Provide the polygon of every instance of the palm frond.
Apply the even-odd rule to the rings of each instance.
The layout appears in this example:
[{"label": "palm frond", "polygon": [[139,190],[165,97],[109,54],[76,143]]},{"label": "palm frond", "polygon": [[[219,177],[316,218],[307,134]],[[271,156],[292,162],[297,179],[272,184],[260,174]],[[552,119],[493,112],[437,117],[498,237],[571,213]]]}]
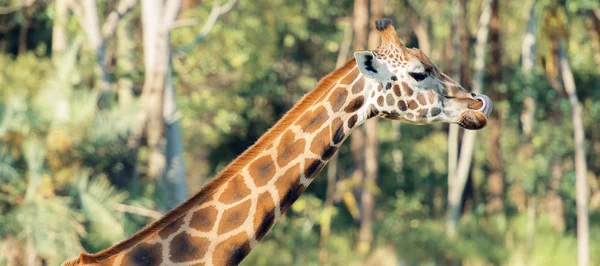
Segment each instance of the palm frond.
[{"label": "palm frond", "polygon": [[118,212],[115,207],[118,203],[122,203],[127,197],[127,193],[120,192],[114,188],[106,178],[102,177],[96,177],[91,180],[88,171],[82,171],[79,175],[78,194],[82,210],[86,218],[90,225],[90,233],[96,240],[109,243],[112,243],[123,238],[125,233],[122,223],[123,217],[122,213]]},{"label": "palm frond", "polygon": [[71,200],[66,197],[57,197],[43,198],[36,195],[28,202],[14,209],[6,218],[7,227],[13,227],[12,232],[20,232],[19,238],[24,240],[29,239],[33,240],[34,245],[40,257],[55,262],[50,264],[57,265],[62,260],[82,250],[79,240],[79,234],[85,234],[84,228],[76,221],[77,212],[69,207],[71,206]]},{"label": "palm frond", "polygon": [[28,186],[25,197],[25,201],[31,200],[36,193],[38,189],[41,182],[44,159],[46,154],[45,149],[43,142],[34,136],[32,136],[23,143],[23,153],[25,160],[27,164],[28,178]]}]

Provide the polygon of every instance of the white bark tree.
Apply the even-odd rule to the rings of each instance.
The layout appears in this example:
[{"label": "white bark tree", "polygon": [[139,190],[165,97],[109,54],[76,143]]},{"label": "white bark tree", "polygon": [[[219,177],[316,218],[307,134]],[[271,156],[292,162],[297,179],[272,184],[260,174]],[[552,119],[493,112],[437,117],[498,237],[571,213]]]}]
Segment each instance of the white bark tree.
[{"label": "white bark tree", "polygon": [[[179,122],[180,115],[177,108],[175,92],[171,78],[171,60],[170,33],[175,28],[182,0],[142,0],[142,15],[145,65],[146,71],[145,81],[142,96],[145,106],[146,135],[149,149],[148,174],[151,179],[160,180],[162,187],[162,201],[161,208],[165,211],[174,207],[185,200],[188,196],[181,128]],[[186,51],[201,43],[206,37],[217,21],[219,17],[233,9],[238,1],[231,0],[224,4],[213,6],[210,15],[195,40],[176,52]]]},{"label": "white bark tree", "polygon": [[571,105],[575,150],[576,193],[577,217],[578,262],[579,266],[588,266],[590,261],[589,246],[589,217],[588,213],[589,189],[587,177],[587,168],[585,152],[585,139],[583,121],[582,105],[579,101],[576,90],[576,86],[566,49],[564,40],[560,40],[560,68],[565,90],[568,96],[570,107]]},{"label": "white bark tree", "polygon": [[[460,216],[461,199],[463,194],[468,176],[473,154],[473,150],[477,131],[465,131],[461,148],[460,155],[457,166],[455,179],[449,182],[448,202],[447,231],[450,236],[456,235],[456,229]],[[488,40],[491,15],[491,5],[493,0],[485,0],[483,4],[482,13],[480,17],[476,39],[475,54],[475,61],[474,65],[475,71],[472,92],[478,94],[482,92],[486,52]]]},{"label": "white bark tree", "polygon": [[[523,145],[529,145],[532,136],[536,101],[533,96],[533,90],[531,86],[532,78],[535,73],[536,55],[536,37],[537,17],[535,13],[535,9],[537,1],[533,0],[530,4],[527,21],[527,24],[522,43],[521,60],[522,58],[521,69],[525,82],[525,92],[524,107],[520,117],[522,126],[522,131],[525,139]],[[535,211],[536,199],[535,195],[532,194],[528,196],[527,207],[527,248],[529,253],[533,250],[534,244],[534,239],[535,221],[536,215]]]},{"label": "white bark tree", "polygon": [[[375,205],[375,193],[377,190],[377,178],[379,166],[378,160],[379,146],[379,121],[377,117],[367,121],[365,126],[366,138],[364,154],[365,162],[365,176],[361,187],[362,191],[361,195],[361,210],[359,236],[359,251],[365,253],[370,251],[373,239],[373,224]],[[380,38],[378,31],[376,30],[374,21],[382,19],[382,0],[370,0],[370,30],[367,41],[368,49],[375,49],[379,46]]]},{"label": "white bark tree", "polygon": [[122,17],[136,6],[138,0],[122,0],[118,3],[117,8],[110,13],[102,26],[101,24],[97,8],[97,4],[95,0],[83,0],[79,1],[71,0],[65,0],[73,12],[78,18],[81,27],[86,34],[90,48],[96,57],[96,64],[98,75],[98,86],[102,91],[104,99],[100,106],[106,105],[106,101],[110,99],[111,92],[111,84],[109,70],[105,63],[106,58],[106,43],[114,36],[119,22]]}]

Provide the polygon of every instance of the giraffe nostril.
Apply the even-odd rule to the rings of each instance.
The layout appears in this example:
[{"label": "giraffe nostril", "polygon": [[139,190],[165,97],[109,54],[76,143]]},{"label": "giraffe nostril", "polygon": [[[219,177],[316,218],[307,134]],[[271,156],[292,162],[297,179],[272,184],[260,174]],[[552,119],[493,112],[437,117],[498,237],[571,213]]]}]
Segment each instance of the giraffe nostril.
[{"label": "giraffe nostril", "polygon": [[474,93],[471,93],[472,98],[473,97],[474,97],[478,96]]}]

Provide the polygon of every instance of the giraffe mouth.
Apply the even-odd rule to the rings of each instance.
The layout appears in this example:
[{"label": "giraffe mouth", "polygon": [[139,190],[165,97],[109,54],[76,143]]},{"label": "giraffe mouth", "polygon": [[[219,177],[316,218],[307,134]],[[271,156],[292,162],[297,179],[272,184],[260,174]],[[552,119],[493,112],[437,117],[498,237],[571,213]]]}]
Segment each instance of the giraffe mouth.
[{"label": "giraffe mouth", "polygon": [[462,113],[458,122],[458,125],[466,129],[473,130],[478,130],[484,127],[487,123],[487,116],[483,113],[479,111],[478,111],[469,110]]}]

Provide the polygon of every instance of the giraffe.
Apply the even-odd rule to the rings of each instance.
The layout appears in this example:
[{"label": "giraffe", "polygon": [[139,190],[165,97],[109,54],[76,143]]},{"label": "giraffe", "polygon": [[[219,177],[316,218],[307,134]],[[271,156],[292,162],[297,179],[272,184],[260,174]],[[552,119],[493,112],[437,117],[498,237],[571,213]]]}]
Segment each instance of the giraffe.
[{"label": "giraffe", "polygon": [[86,265],[238,265],[303,192],[352,131],[370,118],[382,117],[414,124],[456,123],[464,128],[474,130],[483,128],[492,109],[492,102],[488,96],[471,94],[454,81],[438,70],[419,49],[405,47],[399,40],[390,19],[383,19],[375,22],[382,39],[381,45],[376,50],[355,52],[353,59],[321,80],[313,91],[306,95],[254,144],[237,158],[196,194],[155,222],[142,229],[130,238],[96,254],[81,253],[78,257],[64,263],[63,266]]}]

